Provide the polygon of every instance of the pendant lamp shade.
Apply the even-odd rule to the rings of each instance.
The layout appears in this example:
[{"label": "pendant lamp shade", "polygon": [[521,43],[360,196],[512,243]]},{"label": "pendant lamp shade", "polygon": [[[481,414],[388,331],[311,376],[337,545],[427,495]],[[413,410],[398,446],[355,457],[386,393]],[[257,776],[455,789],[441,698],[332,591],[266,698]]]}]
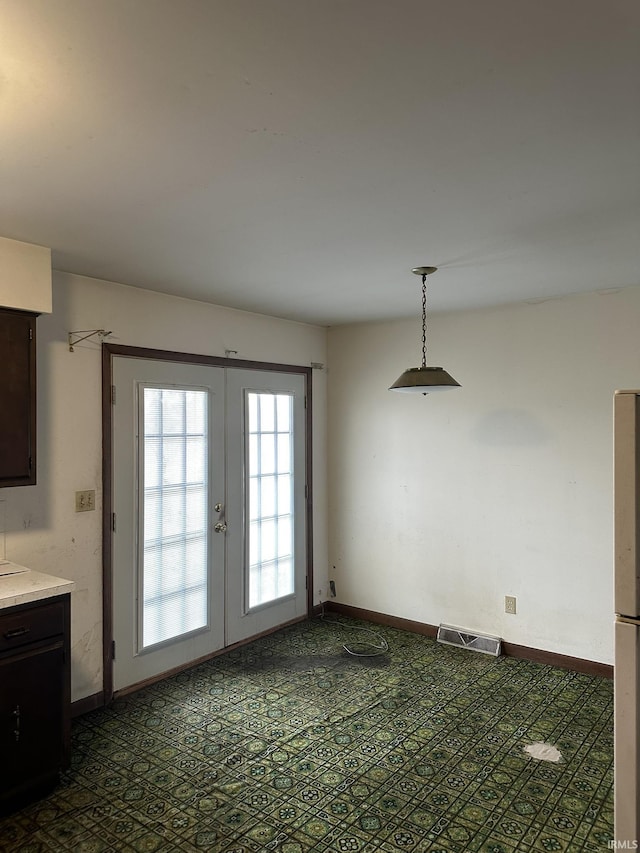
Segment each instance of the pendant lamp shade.
[{"label": "pendant lamp shade", "polygon": [[389,390],[410,393],[420,393],[424,394],[444,391],[461,386],[450,374],[441,367],[426,367],[409,368],[390,386]]},{"label": "pendant lamp shade", "polygon": [[436,271],[437,268],[424,266],[413,269],[414,274],[422,275],[422,366],[408,369],[390,386],[389,390],[407,393],[419,393],[424,395],[447,390],[461,386],[448,372],[441,367],[427,367],[426,362],[426,276]]}]

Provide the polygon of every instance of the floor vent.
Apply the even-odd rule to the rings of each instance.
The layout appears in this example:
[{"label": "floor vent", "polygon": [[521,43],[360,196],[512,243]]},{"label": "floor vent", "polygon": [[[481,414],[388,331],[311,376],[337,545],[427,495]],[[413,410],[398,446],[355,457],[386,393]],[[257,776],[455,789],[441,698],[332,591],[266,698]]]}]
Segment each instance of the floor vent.
[{"label": "floor vent", "polygon": [[501,639],[496,637],[472,633],[460,628],[441,624],[438,628],[437,637],[437,641],[441,643],[464,648],[498,657],[501,653]]}]

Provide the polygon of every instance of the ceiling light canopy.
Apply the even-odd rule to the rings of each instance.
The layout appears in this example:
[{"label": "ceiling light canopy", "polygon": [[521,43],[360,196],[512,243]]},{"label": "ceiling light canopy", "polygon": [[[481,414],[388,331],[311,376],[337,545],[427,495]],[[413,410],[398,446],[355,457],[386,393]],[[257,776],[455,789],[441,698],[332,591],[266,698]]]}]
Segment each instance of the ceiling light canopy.
[{"label": "ceiling light canopy", "polygon": [[441,367],[427,367],[426,362],[426,307],[427,303],[426,290],[426,277],[436,271],[437,267],[427,266],[423,266],[412,269],[413,273],[422,277],[422,366],[405,370],[401,376],[390,386],[389,390],[410,393],[419,393],[425,395],[431,393],[443,391],[460,386],[458,382],[446,371]]}]

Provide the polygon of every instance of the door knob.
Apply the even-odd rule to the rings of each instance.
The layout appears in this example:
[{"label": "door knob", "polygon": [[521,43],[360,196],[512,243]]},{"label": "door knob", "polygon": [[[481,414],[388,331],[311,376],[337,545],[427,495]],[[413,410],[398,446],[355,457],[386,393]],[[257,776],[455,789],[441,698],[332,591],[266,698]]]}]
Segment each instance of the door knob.
[{"label": "door knob", "polygon": [[214,527],[214,531],[220,533],[226,532],[227,528],[227,524],[224,522],[217,522]]}]

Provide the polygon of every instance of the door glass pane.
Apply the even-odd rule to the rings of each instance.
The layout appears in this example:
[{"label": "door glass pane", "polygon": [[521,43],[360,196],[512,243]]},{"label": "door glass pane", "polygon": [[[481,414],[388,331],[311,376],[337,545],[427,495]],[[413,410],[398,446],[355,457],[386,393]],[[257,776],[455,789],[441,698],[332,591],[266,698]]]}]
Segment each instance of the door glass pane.
[{"label": "door glass pane", "polygon": [[248,590],[248,604],[251,608],[294,594],[293,548],[293,473],[292,442],[293,422],[293,395],[285,393],[257,392],[247,391],[246,396],[245,492],[246,516],[252,522],[247,526]]},{"label": "door glass pane", "polygon": [[141,480],[140,486],[142,527],[140,565],[141,606],[139,610],[139,651],[205,627],[208,620],[208,537],[207,514],[208,482],[208,391],[200,389],[143,387],[141,397],[143,433],[140,438]]}]

